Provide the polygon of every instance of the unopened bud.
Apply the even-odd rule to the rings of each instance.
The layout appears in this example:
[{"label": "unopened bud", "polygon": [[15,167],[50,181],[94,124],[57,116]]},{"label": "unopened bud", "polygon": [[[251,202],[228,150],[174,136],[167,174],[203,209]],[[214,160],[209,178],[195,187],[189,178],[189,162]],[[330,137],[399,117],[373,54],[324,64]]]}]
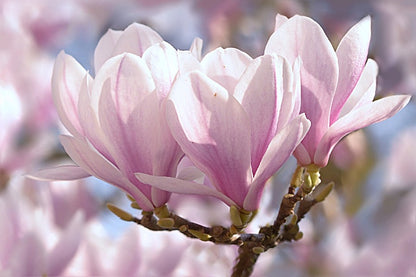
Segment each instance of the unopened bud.
[{"label": "unopened bud", "polygon": [[211,237],[211,236],[200,231],[189,229],[188,231],[195,237],[201,240],[202,241],[208,241]]},{"label": "unopened bud", "polygon": [[132,208],[141,210],[141,209],[137,202],[132,202],[130,205]]},{"label": "unopened bud", "polygon": [[313,164],[312,164],[307,167],[307,172],[310,174],[313,186],[316,186],[320,184],[321,183],[319,170],[321,169],[317,166]]},{"label": "unopened bud", "polygon": [[253,253],[258,254],[260,254],[264,252],[265,251],[263,247],[259,246],[254,247],[252,249]]},{"label": "unopened bud", "polygon": [[127,198],[132,202],[136,202],[136,201],[130,194],[126,194]]},{"label": "unopened bud", "polygon": [[303,167],[299,165],[298,165],[293,175],[290,183],[292,187],[299,187],[302,183]]},{"label": "unopened bud", "polygon": [[304,182],[302,186],[303,191],[308,194],[309,193],[311,192],[313,188],[313,184],[312,179],[309,173],[307,171],[304,175]]},{"label": "unopened bud", "polygon": [[121,219],[125,221],[132,221],[134,218],[131,214],[121,209],[110,203],[107,203],[106,205],[109,210]]},{"label": "unopened bud", "polygon": [[298,232],[295,236],[294,238],[296,242],[297,241],[300,240],[303,236],[303,232]]},{"label": "unopened bud", "polygon": [[237,227],[242,227],[243,225],[243,224],[242,220],[240,216],[240,212],[239,209],[235,206],[231,206],[230,209],[230,216],[232,224]]},{"label": "unopened bud", "polygon": [[159,227],[167,228],[169,229],[173,227],[175,223],[174,219],[170,218],[162,218],[157,221],[157,225],[161,226]]},{"label": "unopened bud", "polygon": [[155,208],[154,211],[155,215],[159,218],[161,219],[162,218],[168,218],[170,215],[170,213],[166,205],[163,205],[163,206]]},{"label": "unopened bud", "polygon": [[316,187],[311,196],[317,202],[322,202],[329,194],[332,190],[334,185],[334,182],[331,182],[327,184],[322,184]]}]

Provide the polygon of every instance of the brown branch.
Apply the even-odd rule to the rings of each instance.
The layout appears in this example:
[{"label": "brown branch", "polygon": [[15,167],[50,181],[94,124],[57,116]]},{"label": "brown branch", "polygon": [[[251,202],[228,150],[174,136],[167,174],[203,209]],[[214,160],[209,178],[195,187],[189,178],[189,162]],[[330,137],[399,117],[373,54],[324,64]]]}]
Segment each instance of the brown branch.
[{"label": "brown branch", "polygon": [[258,234],[236,233],[234,226],[228,228],[220,226],[207,227],[190,221],[168,210],[165,206],[155,209],[155,212],[142,212],[142,218],[139,219],[124,211],[112,205],[108,205],[109,209],[123,220],[132,221],[150,230],[157,231],[178,231],[188,237],[198,239],[204,241],[210,241],[217,244],[239,245],[238,256],[232,273],[232,277],[243,276],[241,277],[250,276],[254,268],[256,262],[260,254],[268,250],[277,246],[280,242],[287,241],[297,240],[301,238],[303,234],[299,231],[299,223],[312,206],[321,201],[328,195],[334,184],[319,184],[311,194],[313,188],[307,184],[303,183],[289,186],[287,194],[283,197],[277,217],[272,225],[261,227]]}]

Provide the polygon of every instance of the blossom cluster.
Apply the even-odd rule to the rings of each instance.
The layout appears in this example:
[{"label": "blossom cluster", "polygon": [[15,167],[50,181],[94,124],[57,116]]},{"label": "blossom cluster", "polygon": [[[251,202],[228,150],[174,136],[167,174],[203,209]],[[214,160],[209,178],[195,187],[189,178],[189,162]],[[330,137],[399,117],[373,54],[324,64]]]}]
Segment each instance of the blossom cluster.
[{"label": "blossom cluster", "polygon": [[53,99],[61,121],[70,134],[61,135],[60,141],[75,164],[42,171],[36,174],[36,178],[54,180],[74,180],[92,175],[120,188],[133,198],[143,211],[151,211],[166,204],[172,193],[193,194],[213,196],[240,211],[254,212],[258,209],[262,193],[267,181],[293,154],[300,165],[315,173],[327,165],[334,146],[347,134],[390,117],[406,105],[410,97],[401,95],[390,96],[374,101],[378,64],[367,57],[371,31],[369,17],[364,18],[347,32],[335,50],[320,26],[310,18],[302,16],[285,17],[278,14],[274,31],[265,47],[264,55],[254,58],[236,48],[218,48],[202,56],[202,41],[196,38],[189,50],[181,51],[174,48],[149,27],[135,23],[122,31],[109,30],[99,41],[94,54],[95,78],[72,57],[61,51],[55,63],[52,80]]}]

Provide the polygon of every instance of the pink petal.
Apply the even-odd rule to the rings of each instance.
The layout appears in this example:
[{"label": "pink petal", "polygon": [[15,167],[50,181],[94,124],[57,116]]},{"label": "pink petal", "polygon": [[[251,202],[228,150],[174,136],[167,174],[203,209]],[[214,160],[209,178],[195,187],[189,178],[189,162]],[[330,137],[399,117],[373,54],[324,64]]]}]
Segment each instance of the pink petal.
[{"label": "pink petal", "polygon": [[245,71],[235,89],[234,97],[240,102],[250,119],[251,133],[251,165],[254,173],[257,169],[269,143],[276,134],[281,105],[283,96],[289,91],[292,80],[291,70],[287,63],[280,57],[265,55],[253,61]]},{"label": "pink petal", "polygon": [[92,176],[82,168],[78,166],[74,165],[63,165],[58,167],[41,170],[32,174],[26,175],[27,178],[44,181],[67,180],[75,180],[84,178]]},{"label": "pink petal", "polygon": [[260,202],[260,198],[267,180],[284,164],[310,128],[310,123],[303,113],[291,122],[276,135],[270,143],[255,175],[244,203],[243,208],[249,211],[256,210]]},{"label": "pink petal", "polygon": [[45,274],[49,276],[59,276],[64,271],[71,261],[76,253],[81,240],[83,223],[84,223],[84,218],[83,213],[79,212],[74,215],[72,219],[67,225],[67,227],[63,233],[62,233],[58,242],[54,247],[47,255],[47,269]]},{"label": "pink petal", "polygon": [[45,273],[45,258],[46,254],[45,252],[45,248],[42,243],[38,236],[33,232],[28,232],[23,234],[19,239],[13,250],[9,255],[11,255],[10,262],[7,266],[10,272],[12,273],[11,276],[40,276]]},{"label": "pink petal", "polygon": [[277,14],[275,20],[275,29],[274,31],[278,30],[280,27],[281,26],[288,21],[288,18],[286,16],[279,14]]},{"label": "pink petal", "polygon": [[193,41],[189,51],[190,51],[195,58],[199,61],[201,61],[202,51],[203,44],[203,40],[197,37]]},{"label": "pink petal", "polygon": [[236,205],[236,203],[224,194],[205,185],[194,182],[170,177],[158,176],[150,175],[142,173],[135,173],[136,177],[142,182],[150,185],[159,189],[164,190],[175,193],[186,194],[202,195],[211,196],[215,197],[221,200],[229,206]]},{"label": "pink petal", "polygon": [[330,110],[332,100],[335,92],[338,76],[338,64],[336,55],[329,40],[322,29],[316,22],[309,18],[301,16],[294,16],[283,24],[272,34],[266,46],[265,54],[275,54],[283,56],[293,65],[298,57],[301,59],[302,103],[300,112],[305,113],[307,117],[312,123],[312,127],[304,139],[303,144],[309,153],[314,153],[317,144],[326,131],[329,126]]},{"label": "pink petal", "polygon": [[112,57],[124,53],[130,53],[142,56],[145,51],[151,46],[158,43],[163,41],[159,34],[149,27],[138,23],[133,23],[126,28],[118,40],[113,50]]},{"label": "pink petal", "polygon": [[337,119],[342,107],[352,92],[358,81],[362,72],[367,59],[367,55],[371,36],[371,20],[369,15],[352,27],[342,39],[336,51],[338,59],[339,71],[339,75],[337,87],[332,104],[331,113],[331,124]]},{"label": "pink petal", "polygon": [[165,98],[170,90],[173,82],[179,69],[178,60],[178,55],[176,50],[169,44],[165,42],[161,42],[163,43],[156,44],[148,48],[143,55],[143,58],[147,64],[148,68],[149,68],[156,86],[156,90],[160,98]]},{"label": "pink petal", "polygon": [[303,165],[303,166],[310,165],[312,162],[312,158],[302,143],[300,143],[295,150],[293,154],[294,156],[297,160],[298,164]]},{"label": "pink petal", "polygon": [[111,81],[111,96],[116,104],[116,111],[124,122],[128,119],[133,111],[146,95],[150,93],[155,89],[155,85],[153,81],[152,75],[143,59],[138,56],[131,54],[124,54],[112,58],[106,62],[96,76],[91,93],[91,100],[93,109],[98,111],[99,103],[104,84],[109,78]]},{"label": "pink petal", "polygon": [[333,148],[344,136],[354,131],[389,118],[402,109],[410,100],[410,96],[394,95],[396,96],[389,96],[353,110],[349,113],[335,122],[329,129],[319,144],[314,159],[314,163],[322,167],[326,165]]},{"label": "pink petal", "polygon": [[371,59],[369,59],[361,75],[359,80],[354,89],[342,108],[340,113],[340,117],[341,117],[348,113],[352,110],[363,105],[368,104],[372,102],[375,95],[376,89],[376,83],[378,71],[378,67],[375,61]]},{"label": "pink petal", "polygon": [[94,64],[95,72],[98,72],[101,67],[105,62],[106,60],[110,59],[113,55],[113,51],[118,40],[121,36],[123,33],[123,31],[118,31],[109,29],[102,37],[99,41],[96,47],[94,54]]},{"label": "pink petal", "polygon": [[78,108],[77,108],[79,93],[83,78],[87,73],[83,67],[72,57],[61,51],[56,60],[52,77],[52,90],[54,103],[61,121],[68,131],[75,136],[80,136],[83,132],[78,119]]},{"label": "pink petal", "polygon": [[135,187],[124,177],[123,177],[118,169],[101,155],[86,142],[77,138],[68,136],[61,136],[60,140],[66,151],[73,161],[85,170],[86,172],[120,188],[134,197],[142,208],[148,210],[153,210],[153,205],[140,190]]},{"label": "pink petal", "polygon": [[108,143],[106,138],[102,130],[98,121],[98,111],[94,110],[91,105],[90,89],[90,85],[91,81],[85,77],[81,86],[78,105],[78,116],[85,135],[95,148],[99,152],[107,159],[114,164],[114,160],[110,154],[106,146]]},{"label": "pink petal", "polygon": [[173,135],[185,153],[199,169],[207,175],[217,189],[241,205],[248,185],[251,180],[250,153],[250,129],[247,115],[239,103],[222,87],[204,75],[198,72],[193,72],[178,79],[173,88],[169,97],[170,101],[167,104],[167,119]]},{"label": "pink petal", "polygon": [[[136,103],[136,107],[131,113],[129,117],[125,120],[119,115],[123,108],[117,105],[118,98],[113,99],[111,89],[105,86],[101,97],[99,115],[102,129],[108,141],[112,143],[108,147],[113,158],[116,164],[124,175],[144,193],[147,197],[152,199],[153,203],[157,206],[165,204],[168,199],[168,193],[153,189],[146,185],[140,184],[133,175],[134,172],[140,172],[159,175],[174,175],[178,161],[182,155],[179,148],[171,135],[159,106],[159,100],[156,93],[150,93],[140,102]],[[129,93],[128,90],[123,93]]]},{"label": "pink petal", "polygon": [[251,62],[252,58],[245,53],[237,49],[233,48],[229,48],[225,49],[221,48],[218,48],[205,55],[201,62],[202,70],[206,73],[208,77],[222,85],[231,95],[234,91],[235,86],[248,65]]}]

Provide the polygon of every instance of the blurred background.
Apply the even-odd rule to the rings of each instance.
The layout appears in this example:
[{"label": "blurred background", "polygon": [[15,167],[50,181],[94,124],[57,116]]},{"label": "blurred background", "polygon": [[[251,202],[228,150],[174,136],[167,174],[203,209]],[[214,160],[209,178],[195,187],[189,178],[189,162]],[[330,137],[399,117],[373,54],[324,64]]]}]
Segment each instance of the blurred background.
[{"label": "blurred background", "polygon": [[[291,16],[298,14],[310,16],[321,25],[335,47],[350,27],[368,14],[372,19],[372,37],[369,56],[377,61],[379,68],[377,98],[394,94],[416,94],[416,2],[412,0],[259,0],[196,0],[192,1],[178,0],[0,0],[0,276],[229,276],[236,253],[236,248],[211,245],[189,240],[177,234],[148,232],[141,227],[121,221],[106,210],[105,203],[111,202],[130,210],[122,192],[95,178],[69,182],[40,182],[26,179],[23,175],[68,159],[58,141],[61,126],[52,103],[50,83],[55,56],[62,50],[73,56],[93,74],[93,53],[98,40],[109,28],[121,30],[133,22],[143,23],[153,28],[167,41],[179,49],[188,49],[196,36],[204,40],[203,54],[217,47],[236,47],[255,57],[262,55],[267,40],[274,28],[276,13]],[[416,101],[413,96],[410,104],[393,118],[354,133],[342,140],[333,152],[330,164],[321,173],[324,182],[335,181],[335,189],[324,202],[314,207],[300,225],[305,237],[298,242],[283,244],[261,256],[253,276],[416,276]],[[255,233],[259,226],[273,221],[295,165],[291,159],[270,182],[262,203],[262,211],[249,229]],[[216,201],[174,196],[173,206],[178,213],[205,222],[215,221],[215,216],[225,217],[227,209]],[[211,207],[219,207],[214,214]]]}]

